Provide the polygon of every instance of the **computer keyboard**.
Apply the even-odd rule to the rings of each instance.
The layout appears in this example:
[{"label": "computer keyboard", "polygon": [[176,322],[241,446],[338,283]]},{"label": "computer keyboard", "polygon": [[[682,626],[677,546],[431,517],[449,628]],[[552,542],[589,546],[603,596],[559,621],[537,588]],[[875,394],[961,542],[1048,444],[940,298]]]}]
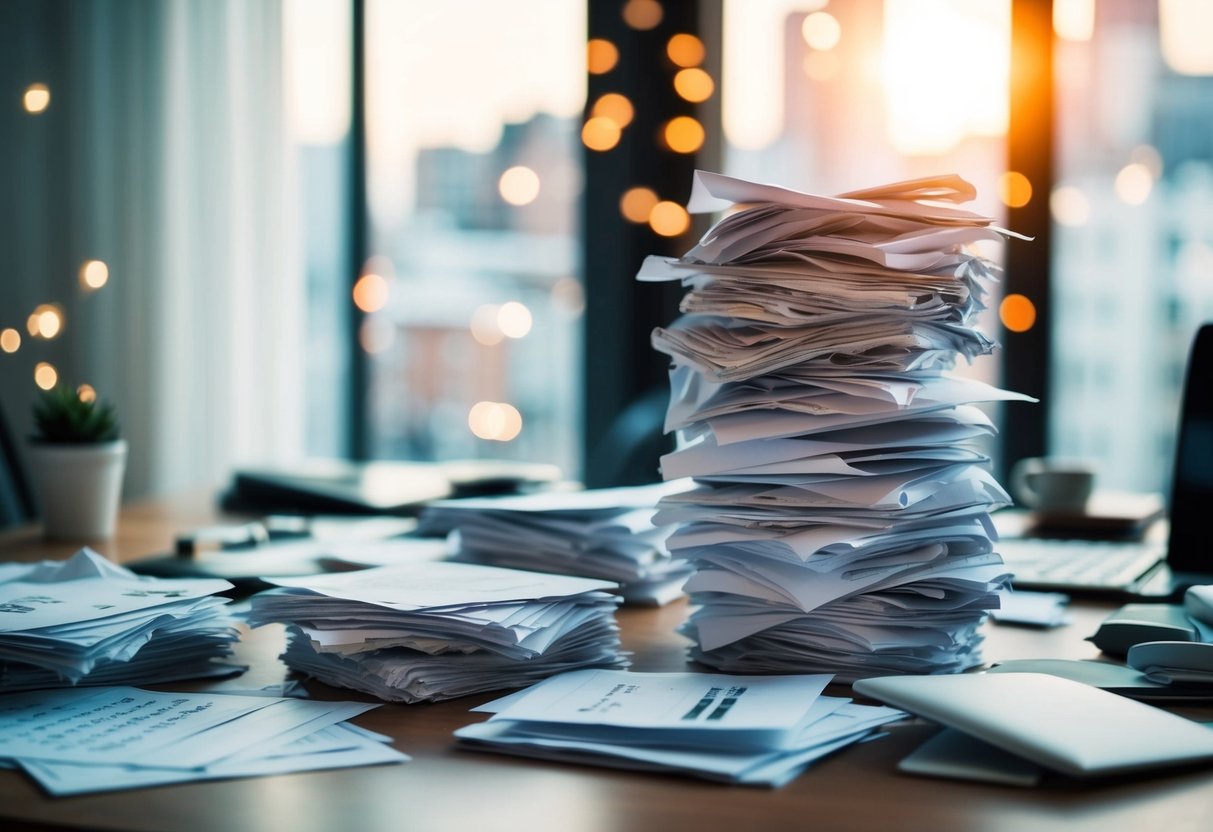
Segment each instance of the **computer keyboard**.
[{"label": "computer keyboard", "polygon": [[1035,588],[1112,590],[1127,589],[1163,559],[1164,549],[1160,545],[1129,542],[1069,539],[1018,538],[998,541],[995,547],[1014,573],[1013,585],[1022,588]]}]

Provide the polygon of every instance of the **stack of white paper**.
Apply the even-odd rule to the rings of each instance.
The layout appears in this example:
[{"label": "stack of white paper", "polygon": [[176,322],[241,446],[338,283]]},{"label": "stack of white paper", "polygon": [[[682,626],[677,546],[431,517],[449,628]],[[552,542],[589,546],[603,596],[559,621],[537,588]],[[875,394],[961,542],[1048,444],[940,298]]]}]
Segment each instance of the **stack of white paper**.
[{"label": "stack of white paper", "polygon": [[446,699],[491,690],[525,686],[558,672],[587,667],[625,667],[614,612],[620,599],[607,591],[615,586],[603,581],[452,562],[434,562],[294,579],[266,579],[280,587],[253,596],[250,624],[287,623],[289,639],[283,658],[289,666],[329,684],[364,691],[387,701],[409,702]]},{"label": "stack of white paper", "polygon": [[587,670],[559,676],[477,709],[495,714],[487,722],[464,726],[455,735],[469,747],[542,758],[634,769],[673,772],[739,784],[777,786],[790,781],[817,759],[871,735],[876,728],[905,715],[885,707],[861,706],[844,699],[820,695],[830,679],[829,675],[745,677],[692,673],[633,673],[617,671]]},{"label": "stack of white paper", "polygon": [[653,333],[653,345],[673,359],[666,429],[677,433],[680,447],[661,460],[664,478],[692,477],[699,487],[664,497],[656,522],[679,525],[667,545],[698,568],[685,587],[697,607],[684,631],[694,640],[693,658],[730,672],[830,671],[845,681],[872,675],[960,671],[980,663],[980,626],[1008,577],[993,547],[988,512],[1010,500],[985,467],[989,459],[973,445],[995,433],[991,421],[974,403],[1028,398],[946,373],[958,356],[973,359],[994,346],[973,324],[996,268],[964,247],[1002,234],[989,219],[936,201],[959,202],[973,197],[972,187],[955,177],[909,182],[831,199],[698,172],[690,210],[705,211],[738,206],[681,259],[648,258],[639,273],[640,280],[681,280],[688,289],[678,321]]},{"label": "stack of white paper", "polygon": [[67,795],[223,778],[263,775],[404,761],[410,758],[387,745],[390,739],[344,722],[378,705],[362,703],[301,701],[296,699],[258,696],[150,692],[129,687],[116,687],[0,695],[0,760],[18,765],[53,795]]},{"label": "stack of white paper", "polygon": [[218,660],[232,654],[232,644],[240,637],[234,620],[225,609],[230,599],[213,596],[232,587],[227,581],[211,579],[158,579],[138,576],[85,548],[67,561],[25,565],[11,564],[0,575],[0,692],[80,685],[151,684],[190,678],[231,675],[245,668]]},{"label": "stack of white paper", "polygon": [[431,504],[422,514],[419,531],[442,532],[453,530],[451,537],[455,560],[514,568],[602,579],[619,583],[624,601],[633,604],[663,604],[680,597],[682,584],[690,572],[689,564],[672,559],[665,543],[671,529],[651,522],[660,497],[691,486],[688,481],[636,487],[544,492],[536,494],[441,501]]}]

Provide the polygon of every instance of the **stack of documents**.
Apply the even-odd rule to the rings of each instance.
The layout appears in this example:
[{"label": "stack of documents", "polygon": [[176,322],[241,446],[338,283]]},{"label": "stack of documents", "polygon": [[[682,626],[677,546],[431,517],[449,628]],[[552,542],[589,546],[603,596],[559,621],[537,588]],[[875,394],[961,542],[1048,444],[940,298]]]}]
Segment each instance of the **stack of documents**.
[{"label": "stack of documents", "polygon": [[223,778],[244,777],[405,761],[410,758],[387,745],[390,739],[344,722],[378,705],[361,703],[301,701],[297,699],[259,696],[151,692],[130,687],[111,687],[0,695],[0,762],[20,767],[51,794],[59,796]]},{"label": "stack of documents", "polygon": [[728,672],[830,671],[844,682],[871,675],[960,671],[980,663],[980,626],[1008,577],[991,543],[990,511],[1009,502],[976,445],[996,432],[976,403],[1028,398],[947,373],[959,355],[969,359],[990,352],[994,343],[972,326],[996,267],[965,247],[1004,235],[988,219],[946,204],[973,198],[972,186],[955,177],[916,181],[835,197],[814,196],[699,171],[689,207],[694,212],[737,207],[680,259],[648,257],[639,274],[641,280],[680,280],[688,289],[679,319],[652,334],[655,348],[671,357],[671,398],[665,428],[678,434],[678,448],[661,460],[665,479],[693,477],[698,487],[664,497],[655,522],[679,525],[667,542],[672,552],[697,566],[685,587],[697,607],[686,627],[695,660]]},{"label": "stack of documents", "polygon": [[610,582],[453,562],[432,562],[294,579],[270,579],[279,587],[253,596],[250,623],[255,627],[272,621],[287,623],[288,645],[282,657],[287,665],[331,685],[363,691],[385,700],[408,703],[446,699],[480,692],[529,685],[552,674],[584,667],[626,667],[614,613],[620,601]]},{"label": "stack of documents", "polygon": [[690,487],[690,481],[636,487],[544,492],[529,495],[476,498],[436,502],[426,509],[420,520],[420,532],[454,530],[450,537],[456,560],[506,567],[602,579],[617,582],[625,602],[632,604],[663,604],[682,596],[681,586],[690,572],[689,564],[672,559],[665,544],[671,528],[652,524],[660,497]]},{"label": "stack of documents", "polygon": [[164,580],[140,577],[85,548],[67,561],[6,565],[0,572],[0,692],[80,685],[152,684],[191,678],[232,675],[245,669],[219,660],[232,654],[232,644],[240,637],[235,621],[226,609],[229,599],[214,596],[232,586],[225,580],[178,579]]},{"label": "stack of documents", "polygon": [[455,736],[470,747],[519,755],[624,768],[677,773],[738,784],[780,786],[794,778],[814,761],[871,735],[877,727],[905,716],[902,712],[884,707],[856,705],[849,700],[821,695],[829,675],[746,677],[692,673],[632,673],[620,671],[588,670],[561,675],[521,692],[476,709],[494,713],[488,721],[459,728]]}]

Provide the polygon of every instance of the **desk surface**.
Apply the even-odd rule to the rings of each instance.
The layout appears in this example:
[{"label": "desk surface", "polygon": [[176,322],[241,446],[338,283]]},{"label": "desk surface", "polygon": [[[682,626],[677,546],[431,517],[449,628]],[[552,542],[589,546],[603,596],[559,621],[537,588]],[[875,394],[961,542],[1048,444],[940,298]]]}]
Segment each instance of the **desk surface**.
[{"label": "desk surface", "polygon": [[[688,779],[526,760],[456,749],[451,732],[483,717],[467,711],[490,696],[426,705],[385,705],[355,719],[356,723],[395,738],[395,746],[413,757],[411,762],[395,765],[146,789],[60,799],[49,798],[20,773],[0,771],[0,813],[6,829],[61,827],[143,830],[318,830],[569,830],[603,832],[710,830],[972,830],[1207,830],[1213,828],[1213,773],[1207,770],[1095,783],[1053,781],[1033,790],[917,778],[896,773],[895,764],[935,730],[924,723],[894,727],[886,737],[850,748],[821,762],[783,789],[763,790],[719,785]],[[217,519],[204,495],[132,505],[124,509],[116,540],[94,547],[121,562],[168,550],[176,532]],[[1074,624],[1045,632],[988,624],[986,658],[1093,657],[1097,651],[1084,640],[1111,607],[1076,604]],[[658,610],[624,609],[619,614],[625,648],[634,652],[634,670],[646,671],[685,669],[685,641],[674,632],[687,613],[685,601]],[[238,649],[238,657],[252,666],[246,675],[210,687],[244,689],[280,682],[287,671],[276,657],[284,641],[277,626],[251,631]],[[36,528],[0,534],[0,561],[68,556],[78,546],[40,542]],[[365,699],[358,694],[308,682],[316,699]],[[1213,708],[1189,711],[1196,718],[1213,721]]]}]

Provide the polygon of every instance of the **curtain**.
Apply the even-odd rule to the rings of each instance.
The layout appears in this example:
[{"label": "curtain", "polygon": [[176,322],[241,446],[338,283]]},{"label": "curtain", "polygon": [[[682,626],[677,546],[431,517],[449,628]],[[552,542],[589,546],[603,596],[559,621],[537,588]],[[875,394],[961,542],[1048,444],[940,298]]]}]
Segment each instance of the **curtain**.
[{"label": "curtain", "polygon": [[[12,422],[27,426],[35,361],[50,361],[69,384],[87,383],[115,404],[130,447],[125,498],[221,484],[236,465],[273,463],[301,456],[303,445],[303,286],[293,194],[295,185],[284,125],[280,0],[86,0],[79,2],[18,3],[3,11],[2,29],[18,23],[26,48],[19,58],[1,65],[6,76],[50,79],[52,105],[40,116],[21,115],[0,157],[0,166],[23,169],[14,203],[31,208],[32,217],[19,218],[20,206],[0,216],[6,250],[19,249],[14,272],[0,280],[0,327],[20,325],[37,303],[54,302],[64,310],[64,332],[51,343],[29,338],[16,353],[0,356],[0,399]],[[109,282],[96,292],[82,289],[77,277],[81,262],[99,258],[109,266]]]}]

